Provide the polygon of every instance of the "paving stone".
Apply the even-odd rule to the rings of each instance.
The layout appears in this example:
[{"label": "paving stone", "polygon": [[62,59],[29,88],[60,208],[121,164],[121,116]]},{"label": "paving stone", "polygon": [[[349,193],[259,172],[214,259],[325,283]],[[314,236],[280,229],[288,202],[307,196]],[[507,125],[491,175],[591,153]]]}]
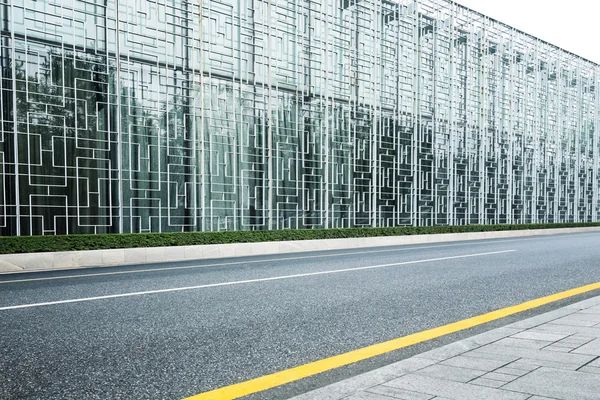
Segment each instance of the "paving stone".
[{"label": "paving stone", "polygon": [[[530,370],[519,369],[517,368],[513,368],[509,366],[508,366],[497,369],[497,370],[493,371],[495,372],[509,375],[520,376],[524,375],[530,371]],[[531,370],[535,369],[534,365],[533,367]]]},{"label": "paving stone", "polygon": [[414,357],[419,358],[423,358],[430,359],[438,361],[442,361],[456,356],[462,354],[478,347],[481,346],[472,342],[460,341],[455,343],[425,352]]},{"label": "paving stone", "polygon": [[551,347],[562,347],[569,348],[573,349],[581,346],[589,342],[590,341],[560,341],[552,344]]},{"label": "paving stone", "polygon": [[505,389],[520,392],[549,397],[561,400],[598,400],[598,396],[600,392],[600,380],[596,375],[587,373],[566,371],[547,368],[540,368],[504,386]]},{"label": "paving stone", "polygon": [[532,371],[538,368],[539,368],[539,366],[534,364],[524,362],[521,358],[520,360],[519,360],[508,365],[507,366],[506,368],[512,368],[528,372]]},{"label": "paving stone", "polygon": [[436,364],[415,372],[415,374],[424,375],[437,378],[450,380],[460,382],[468,382],[486,373],[483,371],[472,369],[449,366],[446,365]]},{"label": "paving stone", "polygon": [[441,362],[440,365],[447,365],[457,367],[466,368],[488,372],[490,372],[496,369],[508,364],[510,362],[504,361],[496,360],[477,357],[473,357],[461,355]]},{"label": "paving stone", "polygon": [[598,374],[600,375],[600,368],[596,367],[595,367],[586,366],[582,367],[577,371],[589,373]]},{"label": "paving stone", "polygon": [[519,333],[523,331],[522,329],[513,328],[509,327],[502,327],[500,328],[494,329],[477,335],[465,340],[470,340],[481,346],[487,344],[492,343],[503,338],[511,336]]},{"label": "paving stone", "polygon": [[578,309],[571,309],[565,307],[546,313],[511,324],[506,327],[520,329],[528,329],[553,321],[562,317],[576,313]]},{"label": "paving stone", "polygon": [[496,380],[488,379],[484,377],[480,377],[468,383],[471,384],[494,388],[498,388],[506,384],[506,382]]},{"label": "paving stone", "polygon": [[[520,359],[525,363],[532,365],[534,365],[538,368],[543,367],[547,367],[557,369],[561,369],[569,371],[575,371],[581,367],[581,364],[573,364],[561,362],[544,360],[526,359]],[[550,354],[571,354],[569,353],[547,352]]]},{"label": "paving stone", "polygon": [[364,390],[373,386],[381,384],[398,377],[398,375],[393,374],[389,374],[384,371],[376,370],[347,379],[294,397],[295,400],[338,400]]},{"label": "paving stone", "polygon": [[567,333],[571,335],[576,335],[580,334],[588,336],[595,338],[600,338],[600,328],[594,327],[571,326],[554,324],[551,323],[534,328],[536,332],[561,333]]},{"label": "paving stone", "polygon": [[593,355],[600,356],[600,339],[596,339],[575,349],[572,353],[581,354]]},{"label": "paving stone", "polygon": [[533,396],[527,399],[528,400],[555,400],[557,399],[553,399],[548,397],[537,396]]},{"label": "paving stone", "polygon": [[591,361],[595,358],[592,356],[580,354],[550,352],[541,350],[517,347],[513,347],[491,344],[492,345],[487,345],[473,351],[473,354],[488,353],[504,355],[544,361],[549,361],[576,365],[578,364],[581,366]]},{"label": "paving stone", "polygon": [[368,392],[376,393],[377,394],[391,397],[396,399],[407,400],[431,400],[434,396],[432,395],[410,391],[405,390],[383,385],[379,385],[365,390]]},{"label": "paving stone", "polygon": [[386,383],[384,385],[422,393],[430,394],[454,400],[525,400],[530,396],[526,394],[506,391],[487,387],[468,384],[413,374],[409,374]]},{"label": "paving stone", "polygon": [[598,358],[586,365],[587,366],[596,367],[600,368],[600,357]]},{"label": "paving stone", "polygon": [[597,338],[598,337],[592,336],[587,336],[580,333],[579,333],[569,337],[573,340],[579,342],[583,342],[585,343],[593,340]]},{"label": "paving stone", "polygon": [[512,336],[510,337],[513,338],[521,339],[540,340],[554,342],[567,338],[570,335],[566,334],[561,334],[543,333],[539,332],[525,331]]},{"label": "paving stone", "polygon": [[370,372],[373,373],[377,371],[388,376],[393,376],[398,377],[421,369],[437,363],[437,361],[435,360],[413,357],[389,365]]},{"label": "paving stone", "polygon": [[462,354],[466,357],[481,358],[492,360],[501,361],[506,363],[510,363],[515,361],[520,358],[517,356],[508,356],[504,355],[481,352],[476,350],[478,349]]},{"label": "paving stone", "polygon": [[542,349],[545,351],[552,351],[556,352],[567,353],[571,352],[574,348],[569,347],[553,346],[549,346]]},{"label": "paving stone", "polygon": [[347,397],[345,397],[344,400],[390,400],[390,398],[391,397],[378,394],[367,392],[359,392]]},{"label": "paving stone", "polygon": [[595,305],[597,306],[594,306],[580,310],[578,313],[591,313],[600,314],[600,305]]},{"label": "paving stone", "polygon": [[591,341],[595,339],[594,338],[582,339],[578,339],[574,338],[572,339],[567,339],[554,343],[554,345],[565,346],[578,347]]},{"label": "paving stone", "polygon": [[[568,326],[564,325],[560,325],[549,323],[542,325],[538,326],[528,331],[529,332],[547,333],[560,334],[572,335],[576,334],[580,331],[581,327]],[[600,329],[599,332],[600,334]]]},{"label": "paving stone", "polygon": [[338,400],[358,392],[365,390],[393,379],[436,363],[434,360],[420,359],[413,357],[398,362],[342,381],[306,393],[293,398],[296,400]]},{"label": "paving stone", "polygon": [[518,333],[522,331],[521,329],[503,327],[501,328],[495,329],[458,342],[452,343],[448,345],[419,354],[415,357],[422,358],[433,359],[438,361],[442,361],[459,355],[484,345],[489,344]]},{"label": "paving stone", "polygon": [[553,341],[534,340],[526,339],[521,339],[511,337],[505,338],[495,342],[495,344],[507,346],[521,347],[526,348],[540,349],[549,345],[553,343]]},{"label": "paving stone", "polygon": [[599,305],[600,305],[600,296],[596,296],[589,299],[584,300],[567,306],[564,308],[585,309]]},{"label": "paving stone", "polygon": [[497,372],[490,372],[492,373],[484,374],[483,378],[496,380],[504,382],[509,382],[517,378],[516,376]]},{"label": "paving stone", "polygon": [[592,327],[600,322],[600,315],[592,314],[572,314],[552,321],[553,324],[572,326]]}]

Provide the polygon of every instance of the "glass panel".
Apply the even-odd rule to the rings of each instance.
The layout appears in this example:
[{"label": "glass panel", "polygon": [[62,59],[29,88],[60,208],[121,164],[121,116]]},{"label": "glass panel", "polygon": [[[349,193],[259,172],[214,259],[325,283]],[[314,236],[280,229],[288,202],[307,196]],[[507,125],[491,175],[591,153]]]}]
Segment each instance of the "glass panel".
[{"label": "glass panel", "polygon": [[599,123],[599,66],[448,1],[343,0],[324,2],[248,0],[191,2],[182,0],[0,0],[1,39],[0,235],[124,232],[233,230],[591,221],[598,220]]}]

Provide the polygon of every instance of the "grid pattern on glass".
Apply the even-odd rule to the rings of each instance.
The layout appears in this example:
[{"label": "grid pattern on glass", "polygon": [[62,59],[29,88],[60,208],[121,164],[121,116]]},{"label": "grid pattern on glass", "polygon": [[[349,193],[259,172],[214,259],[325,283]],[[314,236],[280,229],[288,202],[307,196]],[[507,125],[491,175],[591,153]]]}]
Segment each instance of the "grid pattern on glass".
[{"label": "grid pattern on glass", "polygon": [[600,66],[446,0],[337,0],[328,2],[285,0],[0,0],[1,134],[0,235],[227,230],[597,221],[598,217],[599,136],[596,128],[600,119]]}]

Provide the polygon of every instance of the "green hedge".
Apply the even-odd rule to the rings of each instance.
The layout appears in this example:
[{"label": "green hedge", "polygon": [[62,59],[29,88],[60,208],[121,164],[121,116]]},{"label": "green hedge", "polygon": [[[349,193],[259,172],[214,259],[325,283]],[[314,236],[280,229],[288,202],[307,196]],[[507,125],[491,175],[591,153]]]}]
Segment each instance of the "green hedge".
[{"label": "green hedge", "polygon": [[472,232],[537,229],[583,227],[600,226],[600,223],[560,223],[558,224],[527,224],[493,225],[438,226],[416,227],[408,226],[384,228],[307,229],[299,230],[198,232],[166,233],[117,234],[80,235],[0,237],[0,254],[106,249],[172,246],[279,241],[367,237]]}]

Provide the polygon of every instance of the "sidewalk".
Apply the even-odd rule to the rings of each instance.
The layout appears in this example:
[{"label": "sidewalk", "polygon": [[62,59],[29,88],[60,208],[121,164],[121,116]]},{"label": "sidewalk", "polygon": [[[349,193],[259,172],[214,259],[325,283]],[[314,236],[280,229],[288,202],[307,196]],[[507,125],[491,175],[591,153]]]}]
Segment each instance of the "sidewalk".
[{"label": "sidewalk", "polygon": [[572,305],[475,336],[328,386],[296,397],[293,400],[390,400],[394,399],[413,400],[570,400],[600,400],[600,295]]}]

